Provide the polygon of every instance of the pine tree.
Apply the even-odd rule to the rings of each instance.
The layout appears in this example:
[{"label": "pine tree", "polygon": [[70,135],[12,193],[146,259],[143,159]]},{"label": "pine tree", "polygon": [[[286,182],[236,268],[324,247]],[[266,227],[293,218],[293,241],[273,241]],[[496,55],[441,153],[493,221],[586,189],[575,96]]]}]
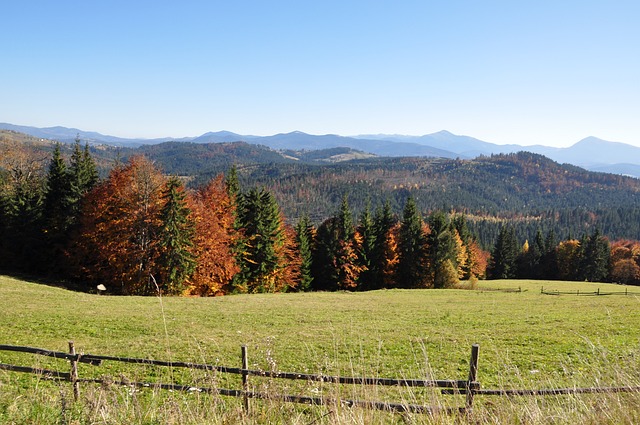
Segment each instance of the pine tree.
[{"label": "pine tree", "polygon": [[160,212],[161,227],[159,231],[159,243],[161,250],[157,263],[159,278],[159,287],[164,293],[174,295],[182,293],[187,287],[186,281],[195,270],[196,262],[193,251],[194,224],[191,218],[191,212],[186,203],[186,197],[182,184],[178,178],[172,177],[168,181],[162,195],[163,206]]},{"label": "pine tree", "polygon": [[422,219],[418,213],[415,201],[412,197],[409,197],[404,207],[403,218],[400,227],[398,246],[398,286],[404,288],[420,288],[426,286],[426,236],[423,232],[423,224]]}]

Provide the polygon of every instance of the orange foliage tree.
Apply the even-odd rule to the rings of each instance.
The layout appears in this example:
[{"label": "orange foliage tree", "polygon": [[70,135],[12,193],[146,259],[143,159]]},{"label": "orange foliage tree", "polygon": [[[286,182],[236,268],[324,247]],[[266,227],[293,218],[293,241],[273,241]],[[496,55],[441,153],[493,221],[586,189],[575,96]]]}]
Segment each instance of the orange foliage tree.
[{"label": "orange foliage tree", "polygon": [[107,179],[88,193],[84,205],[79,233],[72,246],[70,256],[74,259],[76,274],[94,284],[104,284],[110,291],[126,294],[149,294],[155,292],[155,285],[151,278],[156,271],[156,262],[160,253],[157,235],[161,227],[159,215],[162,205],[162,191],[166,180],[150,161],[142,157],[133,157],[123,166],[114,168]]},{"label": "orange foliage tree", "polygon": [[611,244],[610,269],[610,277],[613,282],[627,284],[640,285],[640,242],[625,240],[616,241]]},{"label": "orange foliage tree", "polygon": [[234,276],[239,270],[233,251],[239,235],[234,228],[234,213],[235,207],[227,192],[223,176],[219,175],[190,197],[190,207],[194,215],[196,224],[194,244],[197,261],[196,269],[191,279],[190,294],[203,296],[222,295],[232,290],[231,283]]}]

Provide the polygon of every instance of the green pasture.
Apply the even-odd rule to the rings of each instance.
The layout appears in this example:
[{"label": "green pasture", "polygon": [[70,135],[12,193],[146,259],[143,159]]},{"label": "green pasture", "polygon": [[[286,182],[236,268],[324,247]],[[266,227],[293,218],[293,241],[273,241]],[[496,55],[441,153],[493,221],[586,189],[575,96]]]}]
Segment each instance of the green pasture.
[{"label": "green pasture", "polygon": [[[23,345],[65,352],[68,340],[74,340],[78,352],[193,362],[240,367],[240,346],[248,345],[250,367],[293,372],[398,378],[466,379],[471,344],[480,344],[479,380],[484,388],[541,388],[638,384],[640,349],[640,288],[629,287],[630,295],[587,296],[567,295],[553,296],[540,294],[541,289],[585,292],[600,289],[601,293],[624,290],[619,285],[546,281],[504,281],[480,282],[478,290],[387,290],[359,293],[306,293],[239,295],[211,298],[124,297],[81,293],[0,276],[0,344]],[[0,351],[0,362],[28,365],[60,366],[61,370],[69,370],[64,362]],[[81,365],[81,374],[105,374],[122,366],[104,364],[95,371],[93,366]],[[0,383],[19,382],[12,373],[0,371]],[[521,293],[487,290],[521,288]]]}]

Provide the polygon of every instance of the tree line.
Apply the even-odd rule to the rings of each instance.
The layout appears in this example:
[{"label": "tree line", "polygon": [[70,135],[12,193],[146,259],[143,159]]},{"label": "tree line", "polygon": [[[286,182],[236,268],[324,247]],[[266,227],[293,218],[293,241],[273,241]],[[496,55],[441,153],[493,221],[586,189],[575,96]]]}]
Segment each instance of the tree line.
[{"label": "tree line", "polygon": [[323,290],[369,290],[385,288],[453,288],[462,280],[516,277],[613,281],[636,284],[640,278],[640,248],[635,241],[619,241],[611,244],[599,234],[556,243],[552,234],[519,245],[511,226],[501,230],[491,254],[480,247],[464,216],[436,211],[424,218],[412,197],[408,197],[399,216],[393,213],[389,201],[373,210],[368,202],[356,219],[352,213],[347,195],[342,198],[339,210],[316,226],[305,214],[294,226],[288,224],[273,194],[263,187],[241,187],[235,167],[195,189],[187,189],[182,178],[165,176],[149,159],[139,155],[115,164],[106,178],[100,181],[89,149],[77,140],[67,163],[56,145],[45,172],[38,172],[37,164],[19,161],[2,167],[0,201],[0,267],[10,270],[22,270],[80,282],[89,290],[102,283],[112,294],[162,294],[211,296],[235,293]]}]

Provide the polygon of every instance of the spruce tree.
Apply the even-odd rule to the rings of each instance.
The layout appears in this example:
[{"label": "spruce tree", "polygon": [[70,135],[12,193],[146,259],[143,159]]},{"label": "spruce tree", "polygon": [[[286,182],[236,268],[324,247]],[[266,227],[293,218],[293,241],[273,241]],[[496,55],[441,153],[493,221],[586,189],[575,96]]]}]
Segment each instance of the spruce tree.
[{"label": "spruce tree", "polygon": [[298,223],[295,228],[297,245],[301,259],[300,272],[300,280],[299,289],[302,291],[307,291],[311,289],[313,283],[312,268],[312,252],[313,230],[309,217],[305,213]]},{"label": "spruce tree", "polygon": [[98,175],[96,165],[94,160],[90,153],[88,144],[82,149],[80,143],[80,139],[76,137],[70,161],[70,165],[68,169],[70,190],[68,199],[70,211],[70,218],[71,224],[76,223],[80,213],[82,200],[87,193],[96,186],[98,179]]},{"label": "spruce tree", "polygon": [[409,197],[405,205],[403,213],[403,217],[400,228],[398,246],[399,255],[398,272],[398,285],[403,288],[417,288],[426,286],[426,254],[425,250],[426,244],[426,237],[423,231],[423,224],[422,219],[419,214],[413,197]]},{"label": "spruce tree", "polygon": [[246,194],[241,195],[238,204],[238,223],[245,235],[237,253],[238,264],[241,270],[236,276],[233,283],[240,292],[273,292],[278,284],[275,280],[279,270],[283,267],[282,260],[278,255],[277,245],[283,245],[285,236],[283,230],[281,217],[279,208],[272,194],[264,188],[260,189],[253,188]]},{"label": "spruce tree", "polygon": [[195,270],[196,262],[193,252],[193,241],[195,225],[190,218],[191,212],[187,206],[183,186],[178,178],[172,177],[168,181],[162,195],[163,206],[160,212],[161,227],[159,231],[160,246],[161,248],[157,266],[160,271],[159,285],[163,292],[169,294],[179,294],[185,289],[187,280]]},{"label": "spruce tree", "polygon": [[491,259],[487,272],[489,279],[507,279],[516,277],[517,267],[516,262],[519,250],[514,228],[510,225],[506,225],[501,227],[499,234],[492,252]]},{"label": "spruce tree", "polygon": [[605,281],[608,275],[608,270],[610,255],[610,248],[608,240],[602,236],[599,229],[597,229],[588,237],[587,237],[581,245],[581,280],[586,280],[592,282],[601,282]]},{"label": "spruce tree", "polygon": [[69,215],[70,179],[64,159],[62,158],[60,144],[56,143],[54,149],[47,176],[46,189],[44,200],[44,210],[43,210],[45,230],[48,239],[56,244],[65,234],[69,225]]},{"label": "spruce tree", "polygon": [[370,272],[369,277],[371,285],[368,289],[378,289],[395,286],[395,280],[396,268],[392,258],[394,249],[392,237],[392,231],[396,224],[398,219],[393,215],[389,201],[386,201],[382,208],[377,208],[374,218],[374,227],[375,241],[370,263]]},{"label": "spruce tree", "polygon": [[358,290],[367,290],[373,287],[372,259],[374,254],[376,237],[373,218],[371,214],[370,200],[366,202],[364,209],[360,216],[357,228],[357,232],[361,241],[358,252],[358,261],[362,270],[359,277],[358,286]]},{"label": "spruce tree", "polygon": [[430,277],[435,288],[441,288],[443,284],[448,281],[440,276],[444,271],[449,272],[450,267],[443,264],[448,260],[455,271],[457,268],[457,257],[456,246],[450,225],[444,212],[436,211],[429,216],[428,222],[430,231],[427,236],[427,247]]}]

